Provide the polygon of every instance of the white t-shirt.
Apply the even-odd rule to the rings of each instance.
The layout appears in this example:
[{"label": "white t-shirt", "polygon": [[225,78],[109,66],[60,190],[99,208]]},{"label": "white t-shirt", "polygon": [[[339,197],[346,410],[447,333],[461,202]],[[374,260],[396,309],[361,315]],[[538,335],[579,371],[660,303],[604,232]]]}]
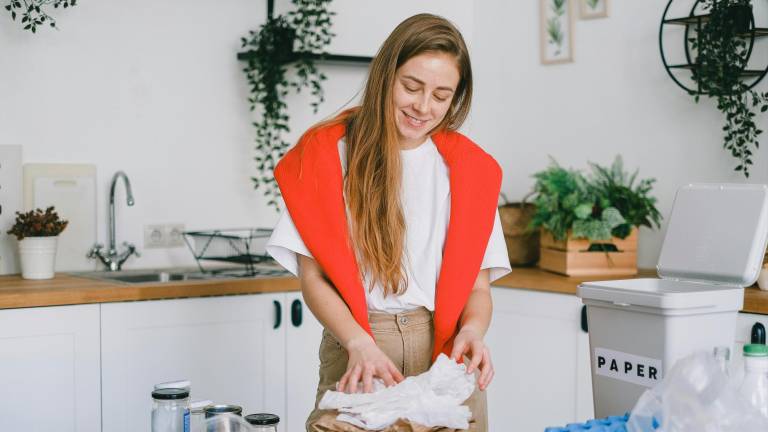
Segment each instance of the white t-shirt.
[{"label": "white t-shirt", "polygon": [[[434,312],[435,291],[439,275],[450,212],[450,193],[448,169],[442,157],[431,139],[427,139],[423,144],[413,149],[401,150],[402,172],[402,186],[401,199],[406,228],[405,267],[408,285],[404,293],[398,296],[392,295],[385,297],[381,287],[378,283],[370,290],[370,280],[366,274],[363,283],[369,310],[396,313],[422,307]],[[265,249],[275,260],[292,273],[298,276],[297,254],[312,257],[302,240],[289,214],[284,211]],[[494,281],[511,271],[507,250],[497,210],[493,228],[480,269],[490,269],[490,280]],[[342,171],[346,171],[345,141],[341,139],[338,145]]]}]

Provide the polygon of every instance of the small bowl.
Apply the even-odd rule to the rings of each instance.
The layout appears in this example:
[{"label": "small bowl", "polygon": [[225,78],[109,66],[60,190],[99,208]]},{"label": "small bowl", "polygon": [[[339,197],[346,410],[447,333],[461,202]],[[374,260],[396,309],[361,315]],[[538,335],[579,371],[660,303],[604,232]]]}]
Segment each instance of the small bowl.
[{"label": "small bowl", "polygon": [[759,288],[762,290],[764,290],[768,291],[768,267],[763,267],[758,277],[757,283]]}]

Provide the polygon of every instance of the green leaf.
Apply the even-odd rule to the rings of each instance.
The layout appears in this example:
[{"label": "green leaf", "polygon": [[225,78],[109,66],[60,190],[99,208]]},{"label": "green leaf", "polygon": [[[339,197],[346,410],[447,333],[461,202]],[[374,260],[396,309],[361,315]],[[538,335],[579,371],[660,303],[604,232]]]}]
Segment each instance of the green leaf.
[{"label": "green leaf", "polygon": [[593,207],[591,203],[584,203],[579,205],[574,209],[574,213],[577,219],[586,219],[590,217],[592,213],[592,207]]},{"label": "green leaf", "polygon": [[610,230],[611,229],[626,222],[624,218],[619,211],[619,210],[613,207],[608,208],[604,209],[601,216],[602,220],[606,223]]}]

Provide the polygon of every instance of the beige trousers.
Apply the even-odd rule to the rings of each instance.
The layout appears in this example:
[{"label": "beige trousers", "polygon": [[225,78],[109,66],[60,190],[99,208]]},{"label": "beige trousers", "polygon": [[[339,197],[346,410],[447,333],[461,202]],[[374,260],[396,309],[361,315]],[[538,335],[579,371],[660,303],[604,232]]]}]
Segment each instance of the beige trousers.
[{"label": "beige trousers", "polygon": [[[393,362],[404,376],[418,375],[428,370],[431,364],[431,356],[434,340],[432,313],[423,307],[415,310],[397,314],[377,313],[369,313],[369,320],[376,344]],[[319,377],[315,408],[307,420],[306,427],[308,432],[353,431],[362,430],[351,425],[336,421],[336,411],[316,409],[318,404],[326,390],[335,390],[335,386],[346,371],[348,356],[346,351],[330,332],[324,329],[319,351],[320,362]],[[487,432],[487,414],[486,393],[477,389],[465,403],[474,415],[470,423],[469,431]],[[444,428],[431,429],[399,422],[387,431],[449,431]]]}]

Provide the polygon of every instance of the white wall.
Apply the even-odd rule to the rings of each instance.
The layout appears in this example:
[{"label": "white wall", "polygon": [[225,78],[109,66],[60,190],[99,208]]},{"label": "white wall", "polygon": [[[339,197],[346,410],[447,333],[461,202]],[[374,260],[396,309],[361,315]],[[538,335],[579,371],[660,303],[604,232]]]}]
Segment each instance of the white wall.
[{"label": "white wall", "polygon": [[[621,154],[628,169],[640,168],[640,178],[653,177],[657,179],[655,191],[661,212],[668,217],[676,187],[689,182],[744,182],[744,178],[731,170],[736,164],[722,148],[721,130],[724,120],[711,101],[703,101],[698,105],[669,78],[661,63],[657,39],[659,25],[667,0],[637,1],[613,0],[610,18],[576,21],[574,29],[575,63],[545,67],[539,61],[538,1],[485,0],[474,4],[473,54],[477,91],[470,128],[471,135],[497,158],[504,168],[503,190],[512,198],[521,199],[532,186],[531,174],[547,166],[549,154],[566,166],[586,169],[588,160],[608,165],[616,154]],[[655,267],[664,232],[641,229],[639,266]],[[750,182],[768,183],[768,140],[764,138],[751,172]],[[766,116],[757,117],[759,126],[766,130]],[[757,87],[765,91],[765,82]]]},{"label": "white wall", "polygon": [[[184,222],[188,229],[273,225],[278,216],[251,187],[253,134],[246,99],[246,84],[235,57],[240,37],[264,21],[266,1],[238,0],[217,7],[206,1],[139,0],[131,2],[104,0],[57,12],[60,32],[46,29],[32,36],[2,12],[0,25],[0,144],[22,144],[25,162],[75,162],[99,165],[99,239],[106,241],[106,198],[109,179],[118,168],[127,171],[133,183],[136,206],[118,205],[118,238],[142,245],[144,224]],[[628,168],[640,168],[641,176],[658,178],[656,193],[662,213],[668,214],[676,187],[691,181],[744,181],[730,170],[734,164],[720,147],[722,117],[709,101],[697,105],[666,76],[658,54],[657,30],[666,1],[613,1],[610,18],[575,22],[575,63],[556,66],[541,66],[538,55],[538,1],[484,0],[480,2],[431,0],[427,2],[335,0],[337,37],[330,51],[343,54],[373,55],[381,40],[398,21],[420,11],[438,12],[454,20],[463,31],[472,50],[477,92],[467,132],[498,159],[505,169],[503,189],[511,198],[520,199],[532,186],[531,174],[547,165],[549,154],[566,166],[585,167],[588,160],[606,164],[621,153]],[[292,140],[313,121],[330,115],[355,98],[365,79],[365,66],[323,66],[330,79],[325,85],[327,101],[314,116],[304,96],[290,98]],[[193,263],[186,248],[143,250],[143,257],[129,263],[130,268]],[[663,232],[641,230],[640,266],[655,265]],[[766,142],[755,158],[751,181],[768,182],[768,146]],[[276,10],[285,10],[288,0],[280,0]]]},{"label": "white wall", "polygon": [[[191,264],[195,261],[186,249],[143,249],[143,225],[182,222],[189,229],[256,226],[273,226],[278,217],[274,210],[266,206],[261,191],[252,190],[253,129],[247,103],[246,83],[235,55],[240,50],[240,38],[263,23],[266,16],[266,1],[236,0],[220,4],[202,0],[147,0],[129,1],[106,0],[80,3],[75,8],[54,11],[61,31],[42,29],[36,35],[25,31],[2,10],[0,20],[0,144],[22,145],[24,162],[93,163],[98,166],[98,240],[106,242],[107,187],[112,174],[120,168],[129,174],[137,204],[126,208],[122,186],[118,186],[117,240],[134,242],[142,251],[142,258],[130,260],[126,268]],[[373,55],[392,27],[408,16],[422,11],[442,14],[456,21],[471,40],[473,3],[457,0],[405,1],[335,0],[332,7],[337,11],[335,30],[338,36],[330,50],[342,54]],[[310,124],[337,111],[356,96],[364,83],[366,66],[324,66],[329,80],[324,86],[328,100],[314,116],[304,95],[290,98],[292,132],[288,137],[292,141]],[[279,0],[276,6],[278,12],[291,2]],[[0,241],[9,241],[3,233]]]}]

